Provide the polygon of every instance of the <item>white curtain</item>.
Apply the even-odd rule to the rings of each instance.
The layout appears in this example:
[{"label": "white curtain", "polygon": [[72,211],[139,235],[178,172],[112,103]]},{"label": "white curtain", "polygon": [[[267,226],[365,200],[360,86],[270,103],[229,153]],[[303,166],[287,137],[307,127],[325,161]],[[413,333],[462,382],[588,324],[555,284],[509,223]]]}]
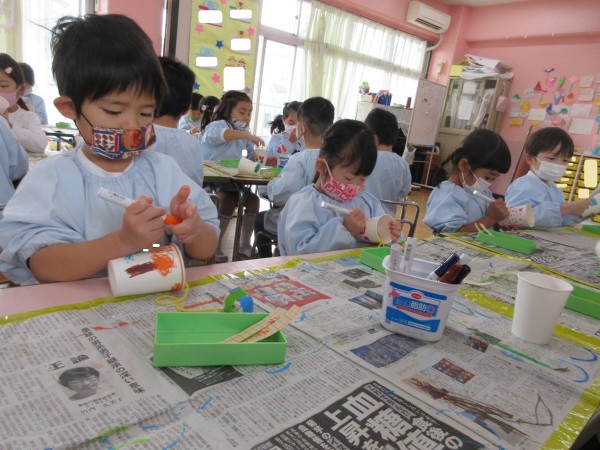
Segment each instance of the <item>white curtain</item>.
[{"label": "white curtain", "polygon": [[300,37],[304,39],[305,61],[305,82],[303,88],[303,98],[314,96],[322,96],[332,101],[336,108],[336,117],[354,118],[359,97],[358,88],[363,81],[368,81],[372,91],[387,90],[393,94],[392,102],[405,104],[406,97],[415,95],[419,77],[421,76],[426,49],[426,41],[314,0],[311,5],[311,14],[306,35]]}]

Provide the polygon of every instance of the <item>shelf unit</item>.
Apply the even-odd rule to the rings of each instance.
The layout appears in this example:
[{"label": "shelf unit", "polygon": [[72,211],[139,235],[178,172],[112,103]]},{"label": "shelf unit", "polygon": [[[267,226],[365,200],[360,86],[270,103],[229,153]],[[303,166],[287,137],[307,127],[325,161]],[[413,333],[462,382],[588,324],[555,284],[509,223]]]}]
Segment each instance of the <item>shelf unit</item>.
[{"label": "shelf unit", "polygon": [[[576,152],[572,157],[568,165],[567,172],[564,177],[557,181],[557,186],[562,189],[565,197],[565,201],[572,201],[581,198],[587,198],[589,194],[600,184],[600,156],[590,155],[584,155]],[[586,185],[584,177],[586,169],[592,171],[590,182]],[[600,223],[600,214],[589,218]],[[587,195],[580,198],[581,190],[586,190]]]}]

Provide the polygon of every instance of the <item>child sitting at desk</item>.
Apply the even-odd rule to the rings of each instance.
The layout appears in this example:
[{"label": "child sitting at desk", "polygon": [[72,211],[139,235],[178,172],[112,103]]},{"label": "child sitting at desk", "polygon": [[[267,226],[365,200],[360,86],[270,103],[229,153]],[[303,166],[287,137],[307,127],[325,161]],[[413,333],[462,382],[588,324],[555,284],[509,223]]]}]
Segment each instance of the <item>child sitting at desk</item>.
[{"label": "child sitting at desk", "polygon": [[48,144],[47,138],[42,128],[41,121],[35,112],[31,112],[22,98],[26,88],[24,75],[18,63],[10,56],[4,53],[0,53],[0,95],[9,102],[9,108],[2,114],[8,122],[11,129],[27,152],[34,155],[42,155]]},{"label": "child sitting at desk", "polygon": [[[282,255],[294,255],[328,251],[373,245],[371,243],[358,241],[361,231],[365,228],[367,219],[384,214],[380,201],[376,198],[363,190],[365,181],[375,167],[377,152],[372,131],[362,122],[346,119],[335,123],[325,132],[322,146],[316,164],[317,173],[313,184],[306,186],[290,198],[283,210],[279,219],[278,232],[278,245]],[[399,221],[390,221],[390,230],[393,242],[400,236],[401,227]],[[350,213],[344,214],[322,207],[322,203],[328,203],[348,209]]]},{"label": "child sitting at desk", "polygon": [[538,130],[530,135],[525,144],[525,160],[531,169],[528,173],[512,182],[506,193],[506,202],[509,207],[531,204],[534,212],[534,228],[555,228],[574,224],[582,221],[581,215],[590,204],[590,199],[582,199],[565,203],[563,192],[556,186],[555,181],[563,176],[566,172],[568,163],[574,152],[574,142],[567,132],[557,127],[549,127]]},{"label": "child sitting at desk", "polygon": [[212,120],[214,112],[219,103],[219,98],[212,96],[206,96],[201,99],[199,104],[199,108],[201,112],[201,116],[200,123],[198,139],[201,141],[203,132],[207,126]]},{"label": "child sitting at desk", "polygon": [[424,223],[433,229],[434,233],[451,232],[470,232],[477,231],[475,223],[479,223],[487,227],[492,227],[509,216],[509,212],[503,200],[498,199],[490,203],[472,194],[476,191],[492,199],[492,193],[488,188],[495,179],[502,173],[508,172],[511,162],[511,156],[507,145],[501,136],[491,130],[483,129],[478,129],[469,134],[465,139],[460,147],[455,150],[450,157],[453,164],[453,170],[448,179],[440,183],[431,193],[427,202]]},{"label": "child sitting at desk", "polygon": [[167,93],[165,98],[161,103],[159,109],[155,111],[154,126],[156,134],[156,143],[150,151],[158,151],[168,155],[177,161],[184,173],[202,187],[203,183],[203,163],[202,148],[198,139],[185,131],[177,128],[178,120],[188,109],[190,105],[191,94],[195,80],[195,75],[191,69],[177,60],[166,57],[159,57],[160,64],[167,84]]},{"label": "child sitting at desk", "polygon": [[257,235],[257,247],[261,258],[273,256],[271,247],[270,240],[257,233],[263,230],[277,236],[277,231],[279,215],[291,195],[298,191],[311,182],[315,174],[315,161],[319,153],[323,140],[323,136],[327,128],[331,126],[334,120],[335,108],[330,101],[322,97],[311,97],[300,104],[298,112],[298,128],[302,128],[305,147],[304,151],[292,155],[279,176],[268,183],[267,188],[267,194],[272,203],[272,208],[257,215],[254,228]]},{"label": "child sitting at desk", "polygon": [[396,141],[399,131],[398,122],[396,116],[390,112],[380,108],[374,108],[366,117],[365,124],[373,131],[378,152],[375,168],[365,183],[365,190],[381,200],[400,201],[410,193],[412,179],[409,166],[403,158],[391,150]]},{"label": "child sitting at desk", "polygon": [[[0,270],[16,284],[31,284],[38,282],[69,281],[105,275],[108,261],[138,252],[155,244],[177,243],[189,257],[204,260],[212,257],[216,248],[218,225],[216,209],[205,191],[184,174],[173,159],[160,153],[143,151],[154,143],[153,115],[166,90],[164,78],[150,39],[134,21],[122,15],[90,15],[83,18],[62,17],[52,31],[53,71],[60,96],[53,102],[61,113],[76,123],[84,142],[80,147],[40,161],[24,179],[4,210],[4,217],[0,225]],[[125,209],[97,197],[100,186],[136,200]],[[165,225],[163,217],[166,211],[182,220],[179,224]]]},{"label": "child sitting at desk", "polygon": [[23,72],[25,83],[25,90],[22,96],[22,98],[27,105],[30,106],[30,110],[36,113],[40,119],[42,125],[48,125],[48,120],[47,113],[44,99],[40,96],[32,92],[35,85],[35,75],[31,66],[26,63],[21,62],[19,64]]},{"label": "child sitting at desk", "polygon": [[303,149],[302,129],[298,127],[298,112],[302,102],[292,101],[285,104],[281,115],[276,116],[272,123],[270,121],[272,136],[267,146],[269,156],[277,156],[281,154],[291,155],[300,151]]},{"label": "child sitting at desk", "polygon": [[[214,160],[239,159],[243,156],[242,151],[247,149],[247,159],[255,159],[254,145],[264,146],[263,140],[259,137],[252,134],[247,130],[249,125],[252,112],[252,102],[246,93],[236,91],[228,91],[223,95],[211,122],[203,132],[201,140],[205,160]],[[229,184],[220,184],[216,187],[219,200],[219,220],[221,233],[218,243],[216,257],[216,262],[226,262],[228,259],[221,249],[223,236],[228,226],[238,199],[238,188]],[[243,195],[245,210],[242,218],[239,253],[250,258],[252,251],[251,238],[256,215],[259,210],[259,197],[246,187]]]},{"label": "child sitting at desk", "polygon": [[14,183],[22,178],[27,173],[29,164],[27,153],[25,151],[18,141],[15,135],[11,131],[5,119],[0,116],[0,146],[1,150],[0,155],[0,219],[2,216],[2,209],[13,195],[15,191]]},{"label": "child sitting at desk", "polygon": [[[197,137],[200,131],[200,122],[202,117],[202,113],[199,106],[200,100],[204,97],[197,92],[191,92],[191,102],[187,111],[183,116],[179,119],[177,128],[183,130],[196,137]],[[193,84],[192,87],[193,90]]]}]

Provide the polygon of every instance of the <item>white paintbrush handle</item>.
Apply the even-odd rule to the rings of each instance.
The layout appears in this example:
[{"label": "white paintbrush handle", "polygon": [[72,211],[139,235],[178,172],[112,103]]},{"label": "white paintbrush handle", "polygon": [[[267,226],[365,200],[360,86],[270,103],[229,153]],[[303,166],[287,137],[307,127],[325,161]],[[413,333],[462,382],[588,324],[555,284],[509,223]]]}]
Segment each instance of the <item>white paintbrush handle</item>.
[{"label": "white paintbrush handle", "polygon": [[321,202],[321,207],[337,212],[341,214],[348,214],[351,210],[349,209],[334,205],[326,202]]},{"label": "white paintbrush handle", "polygon": [[473,191],[473,195],[474,195],[481,199],[485,201],[489,204],[494,202],[494,199],[491,198],[477,191]]}]

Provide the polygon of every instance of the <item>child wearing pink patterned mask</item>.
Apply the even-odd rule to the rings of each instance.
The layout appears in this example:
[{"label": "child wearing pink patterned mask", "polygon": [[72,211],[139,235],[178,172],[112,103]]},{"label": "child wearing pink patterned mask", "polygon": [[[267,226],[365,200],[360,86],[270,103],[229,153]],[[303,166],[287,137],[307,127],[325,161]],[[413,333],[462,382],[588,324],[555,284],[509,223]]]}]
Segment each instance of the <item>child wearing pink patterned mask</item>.
[{"label": "child wearing pink patterned mask", "polygon": [[[325,133],[322,146],[316,164],[316,173],[314,183],[295,193],[286,204],[281,214],[278,225],[278,247],[282,255],[293,255],[344,249],[372,245],[372,243],[363,241],[360,236],[366,225],[367,219],[385,214],[379,199],[364,191],[364,183],[373,170],[377,157],[377,151],[372,131],[364,123],[353,120],[340,120],[332,125]],[[391,221],[390,232],[395,242],[400,236],[402,227],[398,221]],[[322,206],[325,203],[347,209],[348,213],[333,211]]]},{"label": "child wearing pink patterned mask", "polygon": [[29,110],[25,102],[21,97],[24,93],[26,88],[24,75],[20,66],[12,57],[4,53],[0,53],[0,96],[9,104],[5,111],[0,114],[7,122],[12,131],[26,151],[33,154],[41,155],[44,151],[47,145],[47,138],[42,128],[41,122],[37,114]]}]

